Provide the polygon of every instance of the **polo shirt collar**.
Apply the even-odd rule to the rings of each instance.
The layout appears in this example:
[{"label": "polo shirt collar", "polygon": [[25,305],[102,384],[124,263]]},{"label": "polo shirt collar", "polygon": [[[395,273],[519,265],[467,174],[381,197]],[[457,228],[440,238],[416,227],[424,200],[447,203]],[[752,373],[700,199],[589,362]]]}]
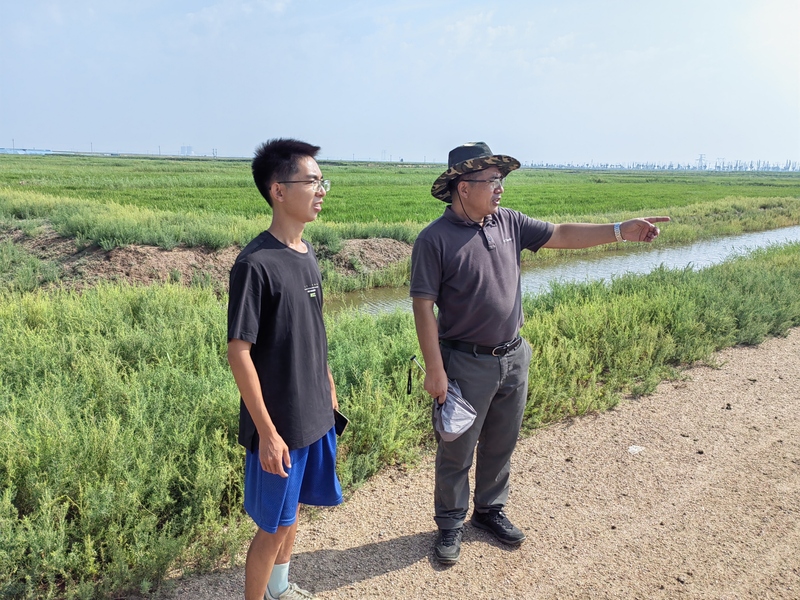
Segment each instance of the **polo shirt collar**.
[{"label": "polo shirt collar", "polygon": [[[445,209],[443,216],[450,222],[456,225],[471,227],[474,226],[481,227],[481,226],[473,222],[461,218],[452,208],[449,204]],[[496,216],[492,214],[485,217],[484,220],[483,227],[487,227],[496,226]]]}]

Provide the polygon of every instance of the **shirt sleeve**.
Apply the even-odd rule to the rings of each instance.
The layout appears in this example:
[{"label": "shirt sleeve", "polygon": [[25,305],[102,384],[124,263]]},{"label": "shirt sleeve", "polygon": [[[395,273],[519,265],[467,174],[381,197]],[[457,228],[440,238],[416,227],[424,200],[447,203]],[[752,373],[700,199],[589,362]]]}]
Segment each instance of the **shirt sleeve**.
[{"label": "shirt sleeve", "polygon": [[520,238],[521,248],[527,249],[536,252],[550,239],[554,230],[554,226],[552,223],[538,220],[521,213],[517,213],[518,225],[520,233]]},{"label": "shirt sleeve", "polygon": [[230,286],[228,310],[228,340],[237,339],[255,344],[258,337],[262,305],[262,298],[265,287],[264,277],[254,266],[244,260],[233,265],[230,276]]},{"label": "shirt sleeve", "polygon": [[441,285],[442,269],[442,257],[441,250],[422,237],[418,237],[414,244],[412,251],[410,289],[409,293],[412,298],[419,298],[436,301],[438,298]]}]

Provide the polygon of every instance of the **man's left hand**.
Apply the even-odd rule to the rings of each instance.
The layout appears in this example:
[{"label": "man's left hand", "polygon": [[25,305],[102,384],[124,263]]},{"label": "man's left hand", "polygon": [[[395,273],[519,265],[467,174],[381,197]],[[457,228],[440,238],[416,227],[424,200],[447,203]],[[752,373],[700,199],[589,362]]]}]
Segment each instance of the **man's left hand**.
[{"label": "man's left hand", "polygon": [[654,225],[654,223],[671,221],[669,216],[658,216],[652,217],[632,219],[621,223],[620,228],[621,235],[625,241],[638,242],[651,242],[659,235],[660,231],[658,227]]}]

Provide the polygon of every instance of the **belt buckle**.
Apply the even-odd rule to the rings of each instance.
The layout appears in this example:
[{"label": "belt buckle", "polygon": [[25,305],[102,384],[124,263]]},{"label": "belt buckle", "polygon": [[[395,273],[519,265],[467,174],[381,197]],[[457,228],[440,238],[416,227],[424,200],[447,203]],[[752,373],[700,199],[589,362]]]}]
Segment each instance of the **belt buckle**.
[{"label": "belt buckle", "polygon": [[518,346],[521,341],[521,338],[517,338],[492,349],[492,356],[498,357],[500,356],[504,356],[510,351],[514,349]]}]

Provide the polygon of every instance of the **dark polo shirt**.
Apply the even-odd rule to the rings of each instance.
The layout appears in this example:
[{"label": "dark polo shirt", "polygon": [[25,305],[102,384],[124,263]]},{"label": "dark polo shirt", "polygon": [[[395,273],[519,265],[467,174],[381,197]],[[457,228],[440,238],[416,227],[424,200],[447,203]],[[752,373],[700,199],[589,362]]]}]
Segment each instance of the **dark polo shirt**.
[{"label": "dark polo shirt", "polygon": [[438,331],[440,339],[454,340],[486,346],[493,346],[515,339],[523,323],[521,303],[520,255],[523,248],[535,252],[551,238],[554,224],[533,219],[519,212],[501,207],[496,214],[485,218],[483,227],[463,220],[448,206],[442,216],[427,226],[420,234],[415,242],[412,253],[410,296],[434,301],[438,309]]}]

